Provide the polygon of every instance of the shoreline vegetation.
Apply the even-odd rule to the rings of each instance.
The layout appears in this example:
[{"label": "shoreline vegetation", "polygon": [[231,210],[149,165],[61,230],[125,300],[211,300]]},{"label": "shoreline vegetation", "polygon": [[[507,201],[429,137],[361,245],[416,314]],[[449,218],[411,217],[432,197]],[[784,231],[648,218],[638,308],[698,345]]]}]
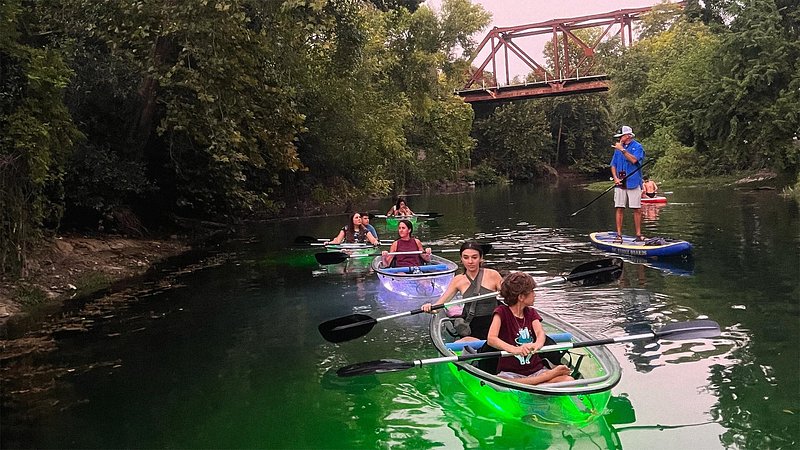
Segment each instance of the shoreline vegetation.
[{"label": "shoreline vegetation", "polygon": [[[169,270],[185,272],[189,267],[198,268],[217,263],[199,256],[210,243],[235,232],[235,227],[204,221],[196,222],[194,230],[162,236],[135,237],[112,234],[90,234],[68,233],[45,239],[31,256],[27,275],[16,280],[0,279],[0,339],[8,337],[8,322],[26,316],[27,328],[67,303],[100,296],[114,296],[140,283],[150,274],[158,279],[161,266],[168,260],[184,259]],[[776,190],[782,195],[795,190],[791,187],[781,188],[768,184],[779,176],[775,172],[761,171],[754,174],[711,178],[698,180],[670,180],[659,184],[667,188],[690,185],[726,186],[733,185],[755,190]],[[315,210],[310,214],[297,214],[261,220],[284,220],[333,214],[333,210]],[[596,181],[585,184],[585,189],[592,191],[607,189],[609,181]],[[566,173],[563,179],[582,184],[582,177]],[[459,192],[459,186],[452,186],[452,192]],[[197,254],[193,257],[184,257],[193,252]]]}]

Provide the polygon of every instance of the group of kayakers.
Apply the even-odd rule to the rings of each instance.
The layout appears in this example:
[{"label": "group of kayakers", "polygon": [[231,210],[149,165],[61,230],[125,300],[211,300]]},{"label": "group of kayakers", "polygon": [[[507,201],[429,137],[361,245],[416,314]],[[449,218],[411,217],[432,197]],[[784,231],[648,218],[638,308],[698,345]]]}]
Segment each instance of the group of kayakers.
[{"label": "group of kayakers", "polygon": [[370,219],[370,214],[366,212],[362,213],[356,212],[349,216],[348,222],[342,227],[337,236],[329,241],[331,244],[352,243],[369,243],[373,245],[380,245],[377,232],[373,226],[369,223]]},{"label": "group of kayakers", "polygon": [[[494,292],[500,292],[503,301],[492,298],[467,303],[459,316],[454,318],[454,330],[461,342],[487,340],[481,350],[503,350],[511,353],[514,357],[499,358],[494,372],[499,376],[530,385],[573,380],[569,368],[563,365],[552,366],[535,352],[545,345],[546,336],[541,323],[541,317],[534,307],[536,282],[529,274],[522,272],[511,273],[504,278],[495,270],[483,267],[484,248],[479,242],[469,241],[460,247],[460,258],[465,270],[463,274],[456,275],[438,300],[420,306],[424,312],[434,312],[436,306],[448,302],[459,292],[466,298]],[[617,240],[622,241],[623,212],[626,206],[634,210],[634,223],[638,242],[644,240],[641,231],[641,197],[656,197],[657,184],[640,173],[645,156],[644,148],[634,138],[633,130],[628,126],[622,126],[613,137],[619,140],[613,145],[614,151],[610,165],[615,186],[614,203],[616,211]],[[382,252],[383,266],[405,267],[422,265],[431,260],[431,248],[424,248],[420,240],[413,236],[413,225],[410,220],[400,219],[398,226],[398,237],[387,251]],[[369,220],[369,214],[355,213],[332,242],[368,242],[378,245],[377,232],[364,226],[364,219]],[[386,216],[410,216],[414,214],[403,197],[399,197]]]}]

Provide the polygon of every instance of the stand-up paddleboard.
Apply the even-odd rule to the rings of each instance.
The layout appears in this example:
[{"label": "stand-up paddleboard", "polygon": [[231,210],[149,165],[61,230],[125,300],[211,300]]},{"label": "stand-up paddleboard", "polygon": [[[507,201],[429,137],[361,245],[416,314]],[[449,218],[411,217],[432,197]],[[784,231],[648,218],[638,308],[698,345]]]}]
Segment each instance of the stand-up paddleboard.
[{"label": "stand-up paddleboard", "polygon": [[634,236],[629,236],[623,235],[622,243],[614,242],[617,237],[616,232],[596,232],[589,235],[591,241],[599,249],[626,255],[638,256],[647,258],[656,257],[664,257],[681,255],[690,253],[692,249],[692,245],[686,241],[660,237],[654,238],[650,238],[637,242]]},{"label": "stand-up paddleboard", "polygon": [[648,197],[644,197],[641,199],[641,203],[644,204],[666,204],[667,202],[667,198],[663,196],[657,196],[652,198]]}]

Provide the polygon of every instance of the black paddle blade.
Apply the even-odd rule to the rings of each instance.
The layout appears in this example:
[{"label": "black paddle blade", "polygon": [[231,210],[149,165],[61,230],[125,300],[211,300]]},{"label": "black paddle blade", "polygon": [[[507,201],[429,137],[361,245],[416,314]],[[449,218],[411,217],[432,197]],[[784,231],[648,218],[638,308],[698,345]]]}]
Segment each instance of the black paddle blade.
[{"label": "black paddle blade", "polygon": [[303,245],[320,242],[317,238],[310,236],[299,236],[295,238],[294,243],[295,244],[299,245]]},{"label": "black paddle blade", "polygon": [[674,340],[685,340],[707,338],[714,338],[719,336],[721,332],[719,324],[713,320],[703,319],[698,320],[669,324],[661,328],[660,330],[655,332],[656,338],[664,338]]},{"label": "black paddle blade", "polygon": [[348,377],[366,375],[394,372],[410,369],[415,367],[414,362],[398,360],[391,359],[383,359],[372,361],[359,363],[343,367],[337,370],[338,377]]},{"label": "black paddle blade", "polygon": [[330,320],[322,323],[318,326],[318,330],[325,340],[334,343],[338,343],[348,341],[366,335],[377,324],[377,320],[369,316],[362,314],[354,314]]},{"label": "black paddle blade", "polygon": [[318,263],[324,265],[338,264],[343,262],[350,258],[348,254],[341,252],[323,252],[319,253],[315,253],[315,257]]},{"label": "black paddle blade", "polygon": [[623,260],[620,258],[610,258],[606,259],[598,260],[582,264],[573,269],[567,277],[571,281],[578,282],[583,286],[594,286],[609,283],[618,280],[622,274]]}]

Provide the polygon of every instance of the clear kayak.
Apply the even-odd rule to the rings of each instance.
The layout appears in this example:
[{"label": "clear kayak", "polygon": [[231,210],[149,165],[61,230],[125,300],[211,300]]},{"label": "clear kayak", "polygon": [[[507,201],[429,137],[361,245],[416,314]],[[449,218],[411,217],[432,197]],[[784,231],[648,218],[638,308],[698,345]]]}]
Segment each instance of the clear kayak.
[{"label": "clear kayak", "polygon": [[[621,379],[621,369],[617,360],[604,345],[571,349],[562,355],[561,362],[573,369],[574,381],[534,385],[524,385],[482,370],[477,363],[469,361],[457,361],[442,367],[450,372],[451,380],[462,385],[464,390],[495,410],[505,419],[519,420],[544,425],[569,424],[579,426],[585,426],[604,416],[611,396],[611,390]],[[430,329],[431,340],[440,354],[448,357],[462,354],[463,343],[454,343],[452,335],[447,331],[453,319],[441,311],[431,318]],[[537,309],[542,316],[545,332],[557,342],[569,341],[576,342],[594,340],[587,333],[555,316]]]},{"label": "clear kayak", "polygon": [[438,297],[442,295],[453,278],[458,266],[453,262],[437,255],[431,255],[430,264],[411,267],[383,267],[381,256],[374,258],[371,267],[375,271],[383,289],[397,296],[409,298],[429,298]]}]

